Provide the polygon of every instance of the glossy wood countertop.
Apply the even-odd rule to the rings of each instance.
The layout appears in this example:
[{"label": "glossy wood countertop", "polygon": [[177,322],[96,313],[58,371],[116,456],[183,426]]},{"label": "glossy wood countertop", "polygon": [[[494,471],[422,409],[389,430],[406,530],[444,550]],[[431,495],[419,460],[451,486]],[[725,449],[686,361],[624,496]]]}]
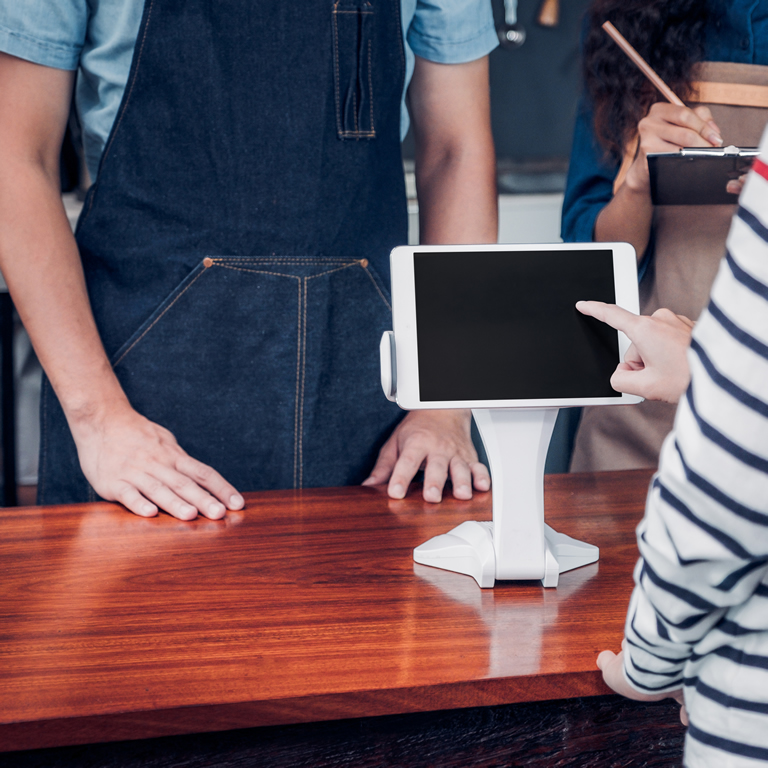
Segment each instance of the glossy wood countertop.
[{"label": "glossy wood countertop", "polygon": [[0,751],[366,716],[607,694],[594,661],[599,650],[619,647],[636,556],[634,529],[642,514],[650,471],[548,476],[545,485],[546,517],[553,528],[601,547],[600,562],[561,575],[559,588],[544,590],[538,582],[504,582],[482,592],[472,578],[418,565],[412,562],[412,548],[468,519],[491,519],[491,494],[479,494],[470,502],[424,503],[415,487],[404,501],[389,500],[382,489],[352,488],[270,492],[246,495],[246,509],[219,521],[179,522],[166,515],[142,520],[111,504],[0,509]]}]

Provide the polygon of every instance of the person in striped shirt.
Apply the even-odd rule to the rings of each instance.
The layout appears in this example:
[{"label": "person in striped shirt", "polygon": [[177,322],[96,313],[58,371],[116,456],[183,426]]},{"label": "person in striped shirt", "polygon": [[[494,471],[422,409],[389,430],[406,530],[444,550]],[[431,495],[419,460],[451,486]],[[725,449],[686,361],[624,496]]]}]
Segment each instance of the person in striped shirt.
[{"label": "person in striped shirt", "polygon": [[[637,530],[641,557],[635,571],[635,588],[629,606],[622,653],[602,652],[597,660],[606,681],[615,691],[634,699],[650,701],[672,696],[685,705],[680,715],[687,726],[684,763],[688,767],[711,766],[735,768],[768,764],[768,134],[766,130],[759,155],[746,182],[709,303],[688,340],[692,323],[669,313],[649,318],[628,318],[607,306],[587,301],[578,308],[625,331],[635,344],[630,361],[614,374],[614,387],[674,402],[681,393],[674,429],[663,445],[659,469],[652,482],[643,519]],[[681,351],[689,346],[690,385]]]}]

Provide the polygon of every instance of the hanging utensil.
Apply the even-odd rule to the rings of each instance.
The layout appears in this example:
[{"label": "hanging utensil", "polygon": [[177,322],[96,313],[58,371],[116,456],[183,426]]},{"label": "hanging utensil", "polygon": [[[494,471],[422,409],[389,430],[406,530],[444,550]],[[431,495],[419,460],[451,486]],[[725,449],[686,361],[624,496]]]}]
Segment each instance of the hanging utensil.
[{"label": "hanging utensil", "polygon": [[501,46],[507,49],[516,49],[523,45],[526,39],[526,32],[523,26],[517,21],[517,8],[518,0],[504,0],[504,4],[505,14],[504,23],[497,27],[497,32]]},{"label": "hanging utensil", "polygon": [[537,17],[537,23],[542,26],[547,27],[557,27],[559,22],[560,6],[559,0],[542,0]]}]

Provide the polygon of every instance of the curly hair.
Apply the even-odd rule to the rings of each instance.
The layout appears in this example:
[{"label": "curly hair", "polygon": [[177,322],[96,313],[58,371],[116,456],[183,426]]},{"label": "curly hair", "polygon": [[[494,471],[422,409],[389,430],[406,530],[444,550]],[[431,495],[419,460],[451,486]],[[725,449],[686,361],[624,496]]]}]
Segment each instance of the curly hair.
[{"label": "curly hair", "polygon": [[684,100],[690,95],[692,67],[703,58],[704,27],[708,14],[706,0],[594,0],[588,12],[583,62],[586,87],[594,107],[596,133],[602,146],[613,159],[620,159],[625,144],[634,137],[637,124],[660,97],[657,91],[601,27],[605,21],[611,21],[667,84]]}]

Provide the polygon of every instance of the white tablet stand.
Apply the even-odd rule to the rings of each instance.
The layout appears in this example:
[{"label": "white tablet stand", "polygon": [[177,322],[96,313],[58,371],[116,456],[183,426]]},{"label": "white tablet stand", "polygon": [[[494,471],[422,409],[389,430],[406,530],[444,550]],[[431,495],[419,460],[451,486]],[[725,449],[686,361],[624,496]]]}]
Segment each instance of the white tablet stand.
[{"label": "white tablet stand", "polygon": [[414,560],[418,563],[473,576],[481,588],[492,588],[496,580],[541,580],[544,587],[557,587],[560,573],[598,561],[598,548],[556,532],[544,523],[543,487],[544,466],[558,408],[521,409],[477,409],[472,412],[488,456],[493,486],[493,522],[466,521],[449,532],[432,538],[414,550]]}]

